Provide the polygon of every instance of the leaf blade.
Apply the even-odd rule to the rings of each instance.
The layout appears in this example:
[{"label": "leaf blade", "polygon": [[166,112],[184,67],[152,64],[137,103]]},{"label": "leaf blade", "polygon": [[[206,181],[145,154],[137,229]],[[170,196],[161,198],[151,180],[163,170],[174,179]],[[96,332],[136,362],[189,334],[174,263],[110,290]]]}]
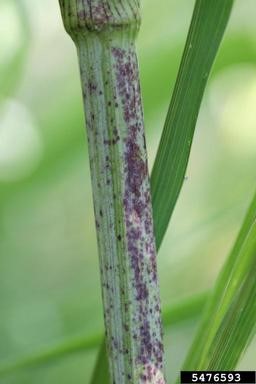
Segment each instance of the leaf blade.
[{"label": "leaf blade", "polygon": [[[256,194],[255,194],[237,239],[228,259],[225,264],[218,278],[214,289],[204,313],[201,325],[191,347],[184,364],[184,369],[190,370],[201,370],[210,369],[215,370],[226,369],[233,369],[244,351],[254,330],[256,319],[256,307],[255,303],[256,289],[255,270],[256,272]],[[246,328],[240,325],[246,322]]]},{"label": "leaf blade", "polygon": [[173,93],[151,176],[151,186],[155,232],[157,247],[159,248],[166,230],[182,186],[189,158],[197,118],[208,77],[224,33],[232,8],[233,0],[208,2],[203,0],[197,0],[195,6],[190,26],[186,43]]}]

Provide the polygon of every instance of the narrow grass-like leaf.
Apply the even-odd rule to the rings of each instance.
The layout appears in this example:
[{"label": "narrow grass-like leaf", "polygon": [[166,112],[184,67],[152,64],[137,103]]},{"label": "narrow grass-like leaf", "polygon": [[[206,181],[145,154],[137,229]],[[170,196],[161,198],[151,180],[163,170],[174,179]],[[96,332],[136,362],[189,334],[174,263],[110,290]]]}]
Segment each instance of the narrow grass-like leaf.
[{"label": "narrow grass-like leaf", "polygon": [[195,6],[191,23],[179,71],[166,119],[160,143],[154,164],[151,179],[151,186],[153,206],[154,225],[157,247],[159,247],[166,230],[184,180],[197,118],[209,74],[215,58],[227,24],[233,4],[233,0],[217,0],[213,1],[197,0]]},{"label": "narrow grass-like leaf", "polygon": [[[227,24],[234,0],[221,0],[211,1],[197,0],[195,6],[185,47],[177,79],[167,115],[163,132],[153,168],[151,179],[151,187],[155,236],[157,249],[159,249],[182,186],[188,161],[197,118],[208,77]],[[106,359],[102,350],[100,350],[96,366],[100,368],[100,360]],[[100,383],[99,378],[95,375],[92,380],[92,384]],[[102,384],[110,382],[107,376]]]},{"label": "narrow grass-like leaf", "polygon": [[[223,319],[209,350],[209,361],[207,364],[207,369],[212,370],[234,370],[243,353],[246,349],[255,333],[256,317],[256,285],[255,281],[256,271],[256,264],[254,260],[254,264],[250,270],[249,270],[244,282],[232,301],[229,309]],[[256,235],[254,229],[254,254],[256,249]]]},{"label": "narrow grass-like leaf", "polygon": [[[90,337],[86,336],[82,336],[69,340],[63,342],[55,346],[51,346],[40,351],[16,360],[14,361],[7,361],[0,365],[0,378],[8,374],[14,373],[22,369],[28,369],[32,367],[36,367],[51,364],[63,358],[71,356],[80,353],[84,353],[90,350],[98,347],[102,338],[102,333],[98,333]],[[209,295],[208,291],[185,298],[179,302],[166,307],[163,311],[163,323],[166,329],[171,325],[176,324],[189,319],[194,318],[201,312]],[[100,360],[100,367],[96,367],[94,375],[98,374],[98,379],[104,380],[108,369],[107,366],[107,361],[105,353],[105,346],[100,349],[104,354]],[[101,362],[105,363],[104,367]]]},{"label": "narrow grass-like leaf", "polygon": [[235,368],[238,361],[245,349],[255,329],[256,319],[256,281],[255,277],[256,271],[256,195],[255,195],[233,249],[218,278],[214,289],[206,308],[201,325],[186,359],[184,365],[184,369],[189,370],[226,370]]}]

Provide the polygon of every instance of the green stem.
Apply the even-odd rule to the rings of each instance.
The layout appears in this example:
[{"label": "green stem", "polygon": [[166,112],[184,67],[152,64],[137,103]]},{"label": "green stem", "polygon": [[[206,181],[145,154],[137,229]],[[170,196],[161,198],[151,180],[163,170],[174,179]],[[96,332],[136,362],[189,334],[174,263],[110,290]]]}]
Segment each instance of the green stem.
[{"label": "green stem", "polygon": [[142,383],[161,384],[165,383],[163,368],[163,351],[160,306],[159,291],[156,269],[156,251],[153,231],[152,212],[141,100],[137,60],[134,42],[140,25],[139,1],[135,0],[112,1],[94,0],[89,2],[74,0],[61,0],[60,4],[65,27],[77,46],[79,60],[87,129],[95,215],[100,262],[106,336],[111,378],[114,383]]}]

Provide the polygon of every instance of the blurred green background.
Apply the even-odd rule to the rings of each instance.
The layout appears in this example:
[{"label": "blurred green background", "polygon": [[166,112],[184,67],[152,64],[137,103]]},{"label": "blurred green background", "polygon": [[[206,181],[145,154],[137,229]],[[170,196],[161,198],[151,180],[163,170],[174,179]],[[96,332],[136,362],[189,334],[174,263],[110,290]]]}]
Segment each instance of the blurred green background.
[{"label": "blurred green background", "polygon": [[[99,275],[88,160],[77,59],[74,45],[63,29],[57,0],[0,0],[0,7],[0,363],[37,353],[49,346],[55,346],[75,337],[100,335],[103,329]],[[237,0],[206,91],[198,122],[187,174],[180,197],[158,257],[162,304],[166,307],[182,298],[211,288],[241,225],[246,209],[255,190],[256,160],[256,15],[255,0]],[[143,23],[137,44],[140,64],[150,168],[153,163],[195,2],[186,0],[144,0],[143,5]],[[85,384],[89,382],[97,352],[96,348],[67,356],[51,364],[18,371],[0,379],[0,384],[56,384]],[[166,329],[165,336],[169,380],[173,379],[177,373],[200,319],[199,312],[198,317]],[[255,337],[239,365],[239,369],[255,369],[256,342]]]}]

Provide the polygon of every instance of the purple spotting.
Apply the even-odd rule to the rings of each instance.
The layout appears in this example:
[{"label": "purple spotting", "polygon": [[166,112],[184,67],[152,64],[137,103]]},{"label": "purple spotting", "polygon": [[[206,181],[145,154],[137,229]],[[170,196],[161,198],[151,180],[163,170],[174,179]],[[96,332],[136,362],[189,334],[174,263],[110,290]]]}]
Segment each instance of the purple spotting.
[{"label": "purple spotting", "polygon": [[[137,58],[133,44],[128,49],[112,48],[112,53],[115,64],[117,90],[122,103],[123,118],[128,129],[128,133],[124,140],[125,187],[123,200],[125,216],[128,251],[132,273],[133,296],[137,302],[136,306],[137,310],[132,314],[133,320],[137,325],[133,335],[134,341],[137,346],[137,354],[136,363],[144,367],[140,378],[142,383],[164,384],[163,369],[163,352],[159,295],[156,268],[156,252],[153,231],[152,212],[145,140],[144,134],[143,117],[141,102]],[[152,323],[152,313],[154,320]]]},{"label": "purple spotting", "polygon": [[101,0],[90,0],[85,8],[83,0],[77,0],[77,4],[78,12],[77,11],[78,23],[81,25],[85,24],[89,30],[100,30],[109,23],[112,16],[109,6],[108,2],[104,2]]},{"label": "purple spotting", "polygon": [[82,84],[85,107],[93,188],[95,216],[98,240],[106,333],[112,377],[112,382],[121,383],[134,382],[144,384],[164,384],[163,367],[163,351],[161,329],[159,295],[156,267],[156,255],[153,231],[151,201],[138,72],[137,60],[133,41],[137,33],[140,23],[139,0],[114,1],[104,0],[60,0],[65,27],[77,45],[80,62]]}]

